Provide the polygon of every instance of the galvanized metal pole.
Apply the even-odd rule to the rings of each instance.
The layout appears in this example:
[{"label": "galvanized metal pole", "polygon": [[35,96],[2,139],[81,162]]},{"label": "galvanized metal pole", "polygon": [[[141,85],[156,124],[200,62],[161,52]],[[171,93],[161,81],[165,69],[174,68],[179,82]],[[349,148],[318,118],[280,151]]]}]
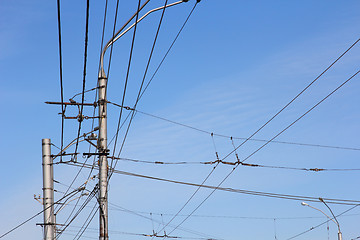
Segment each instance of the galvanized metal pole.
[{"label": "galvanized metal pole", "polygon": [[100,220],[99,218],[100,227],[99,240],[108,240],[108,195],[107,191],[108,183],[108,165],[107,156],[108,152],[107,145],[107,104],[106,95],[107,79],[105,73],[101,70],[98,78],[99,94],[98,102],[99,106],[99,135],[98,140],[99,162],[99,188]]},{"label": "galvanized metal pole", "polygon": [[54,196],[53,173],[53,160],[51,156],[51,143],[50,139],[42,139],[42,157],[43,179],[43,197],[44,219],[44,240],[55,240],[55,236],[56,232],[55,229],[56,227],[54,211]]}]

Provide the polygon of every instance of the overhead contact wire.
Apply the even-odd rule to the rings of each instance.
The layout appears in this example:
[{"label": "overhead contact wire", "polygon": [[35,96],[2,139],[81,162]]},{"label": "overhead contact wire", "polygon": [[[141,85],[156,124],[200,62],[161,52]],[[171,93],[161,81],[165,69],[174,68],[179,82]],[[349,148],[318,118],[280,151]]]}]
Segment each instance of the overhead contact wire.
[{"label": "overhead contact wire", "polygon": [[[360,71],[358,71],[340,85],[331,92],[325,97],[316,104],[297,119],[294,121],[279,133],[277,134],[271,139],[252,153],[247,157],[240,162],[242,163],[259,151],[274,139],[288,129],[298,121],[305,116],[334,93],[348,82],[357,75]],[[199,207],[203,205],[206,200],[217,190],[236,169],[240,164],[237,164],[226,176],[213,190],[195,209],[191,212],[189,216],[182,221],[178,226],[179,226],[187,220]],[[229,154],[222,159],[223,160],[229,156],[231,155]],[[232,154],[236,149],[231,152]],[[172,230],[176,230],[176,228]]]}]

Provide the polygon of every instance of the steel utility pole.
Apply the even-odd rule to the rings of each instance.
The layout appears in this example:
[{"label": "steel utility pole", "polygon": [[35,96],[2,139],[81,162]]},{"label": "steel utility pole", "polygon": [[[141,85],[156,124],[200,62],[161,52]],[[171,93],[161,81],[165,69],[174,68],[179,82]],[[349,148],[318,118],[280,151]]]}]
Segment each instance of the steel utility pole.
[{"label": "steel utility pole", "polygon": [[107,148],[107,102],[106,98],[107,80],[106,76],[104,71],[100,71],[98,79],[99,95],[98,99],[99,109],[99,135],[98,140],[99,162],[99,194],[100,216],[99,222],[100,224],[100,229],[99,240],[108,240],[108,195],[107,191],[108,183],[108,164],[107,155],[109,151]]},{"label": "steel utility pole", "polygon": [[56,226],[56,221],[54,213],[54,202],[53,167],[53,160],[51,156],[51,143],[50,139],[42,139],[42,157],[43,179],[43,198],[44,220],[43,226],[44,232],[44,240],[55,240],[55,236],[56,232],[55,230]]},{"label": "steel utility pole", "polygon": [[107,102],[106,98],[107,84],[107,78],[104,69],[104,56],[107,49],[132,28],[141,21],[147,16],[152,13],[168,7],[174,6],[183,2],[187,2],[189,0],[181,0],[174,3],[153,9],[149,11],[141,17],[134,23],[126,29],[125,28],[138,14],[147,4],[151,0],[146,0],[138,10],[114,35],[103,48],[101,53],[100,62],[100,70],[98,78],[99,95],[98,99],[99,111],[99,134],[97,147],[99,152],[99,194],[100,216],[100,229],[99,240],[108,240],[108,190],[108,163],[107,156],[109,152],[107,148]]}]

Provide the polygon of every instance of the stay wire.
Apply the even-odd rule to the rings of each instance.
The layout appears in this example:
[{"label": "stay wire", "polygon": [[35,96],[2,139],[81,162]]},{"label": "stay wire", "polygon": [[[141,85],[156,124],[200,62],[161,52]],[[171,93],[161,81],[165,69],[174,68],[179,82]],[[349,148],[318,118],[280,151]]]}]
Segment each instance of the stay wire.
[{"label": "stay wire", "polygon": [[[61,152],[62,152],[64,140],[64,113],[65,109],[64,108],[64,99],[63,94],[64,96],[63,85],[63,80],[62,57],[62,44],[61,29],[61,25],[60,0],[57,0],[57,14],[58,32],[58,36],[59,56],[59,68],[60,80],[61,100],[61,114],[62,118],[61,123]],[[60,157],[61,161],[62,159],[62,154]]]}]

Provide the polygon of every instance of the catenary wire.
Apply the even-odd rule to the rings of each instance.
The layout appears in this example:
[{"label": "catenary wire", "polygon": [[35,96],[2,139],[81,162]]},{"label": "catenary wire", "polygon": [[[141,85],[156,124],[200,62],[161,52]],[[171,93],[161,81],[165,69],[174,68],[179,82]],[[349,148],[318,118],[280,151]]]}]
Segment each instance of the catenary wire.
[{"label": "catenary wire", "polygon": [[141,160],[137,159],[125,158],[119,157],[121,158],[116,158],[117,160],[124,161],[139,163],[151,164],[160,165],[200,165],[198,164],[205,165],[211,165],[221,163],[219,164],[230,165],[235,165],[240,164],[246,167],[272,168],[277,169],[295,170],[304,171],[311,171],[315,172],[328,171],[360,171],[360,169],[356,168],[347,168],[349,169],[343,168],[310,168],[290,167],[282,166],[264,165],[251,163],[233,162],[228,162],[220,160],[209,161],[191,162],[182,161],[178,162],[151,161]]},{"label": "catenary wire", "polygon": [[[353,78],[360,72],[360,70],[359,70],[336,88],[307,111],[294,121],[268,141],[241,161],[241,163],[245,162],[247,160],[259,151],[269,143],[288,129],[314,109],[334,93],[347,83]],[[177,225],[179,226],[185,222],[196,210],[200,208],[209,197],[218,189],[220,189],[220,187],[236,169],[237,167],[241,165],[242,164],[237,164],[223,179],[210,193],[190,214],[188,218],[187,216],[180,224]],[[226,159],[229,156],[234,152],[238,148],[236,148],[227,155],[222,160]],[[177,229],[175,228],[169,233],[171,233]],[[242,146],[242,144],[241,143],[238,147]],[[283,198],[287,199],[287,196]]]}]

